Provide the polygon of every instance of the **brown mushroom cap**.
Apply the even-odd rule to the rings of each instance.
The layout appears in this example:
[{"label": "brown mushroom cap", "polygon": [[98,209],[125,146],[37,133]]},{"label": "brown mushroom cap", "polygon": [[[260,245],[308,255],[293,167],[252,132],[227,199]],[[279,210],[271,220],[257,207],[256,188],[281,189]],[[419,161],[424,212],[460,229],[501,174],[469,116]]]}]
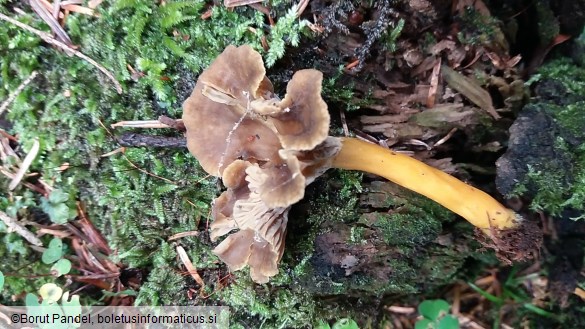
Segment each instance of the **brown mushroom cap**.
[{"label": "brown mushroom cap", "polygon": [[237,47],[230,45],[223,51],[199,77],[199,81],[212,88],[230,96],[235,99],[245,106],[250,100],[262,97],[265,93],[270,93],[274,90],[271,83],[265,76],[266,73],[261,55],[248,45]]},{"label": "brown mushroom cap", "polygon": [[278,113],[270,114],[272,123],[276,129],[281,142],[285,149],[304,150],[309,150],[324,141],[328,134],[330,121],[330,117],[327,109],[327,105],[321,97],[322,72],[312,69],[297,71],[287,85],[287,91],[286,95],[279,105],[281,111]]},{"label": "brown mushroom cap", "polygon": [[204,86],[210,86],[233,98],[237,104],[247,104],[246,92],[256,96],[270,92],[271,84],[264,76],[265,72],[260,55],[247,46],[237,48],[230,46],[202,73],[191,96],[184,102],[183,121],[185,125],[188,149],[199,161],[204,170],[213,176],[220,176],[224,168],[238,158],[257,161],[269,161],[278,157],[277,153],[281,146],[275,133],[263,122],[251,118],[241,107],[215,101],[202,94]]}]

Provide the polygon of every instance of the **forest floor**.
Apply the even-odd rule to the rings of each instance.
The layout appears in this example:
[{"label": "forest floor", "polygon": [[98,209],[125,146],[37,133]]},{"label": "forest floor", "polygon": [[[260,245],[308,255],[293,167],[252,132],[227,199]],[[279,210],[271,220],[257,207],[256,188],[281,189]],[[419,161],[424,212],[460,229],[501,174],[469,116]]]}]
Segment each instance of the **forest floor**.
[{"label": "forest floor", "polygon": [[[507,1],[456,0],[302,1],[156,1],[146,0],[92,1],[0,0],[0,246],[0,305],[22,305],[36,299],[40,288],[52,283],[78,297],[80,305],[230,305],[232,328],[569,328],[585,327],[585,282],[583,264],[585,256],[585,75],[585,2]],[[253,283],[248,269],[231,272],[212,251],[217,244],[209,235],[212,201],[225,189],[218,178],[208,175],[186,148],[184,133],[176,124],[201,72],[229,45],[246,45],[260,52],[275,93],[283,97],[294,72],[311,67],[323,73],[322,95],[331,117],[330,136],[353,136],[410,156],[485,191],[538,227],[539,250],[525,260],[504,261],[479,238],[469,223],[434,202],[376,176],[350,171],[330,170],[306,188],[304,199],[290,209],[285,247],[278,273],[266,284]]]}]

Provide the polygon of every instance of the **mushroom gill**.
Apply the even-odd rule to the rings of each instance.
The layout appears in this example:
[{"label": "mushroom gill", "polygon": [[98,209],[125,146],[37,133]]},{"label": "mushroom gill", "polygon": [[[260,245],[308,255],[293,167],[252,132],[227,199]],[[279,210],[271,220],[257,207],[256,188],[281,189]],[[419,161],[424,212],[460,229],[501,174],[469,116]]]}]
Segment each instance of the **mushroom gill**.
[{"label": "mushroom gill", "polygon": [[230,235],[215,248],[214,253],[233,270],[239,270],[246,265],[250,266],[251,275],[254,281],[260,283],[268,282],[269,277],[276,275],[278,271],[278,263],[283,254],[286,229],[288,218],[288,207],[269,207],[260,197],[258,189],[269,176],[262,172],[257,165],[238,160],[224,170],[224,181],[226,181],[225,172],[239,170],[238,177],[245,173],[248,186],[240,182],[231,186],[216,199],[213,208],[214,222],[210,225],[212,241],[236,228],[240,230]]}]

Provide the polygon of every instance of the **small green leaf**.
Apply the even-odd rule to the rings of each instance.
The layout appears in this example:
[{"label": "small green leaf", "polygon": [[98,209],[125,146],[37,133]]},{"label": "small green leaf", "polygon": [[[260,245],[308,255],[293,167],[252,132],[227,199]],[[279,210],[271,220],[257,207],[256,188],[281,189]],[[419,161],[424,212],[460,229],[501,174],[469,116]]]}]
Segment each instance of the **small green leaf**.
[{"label": "small green leaf", "polygon": [[505,303],[503,299],[491,294],[484,290],[478,287],[478,286],[471,282],[467,282],[467,283],[471,288],[490,301],[497,304],[497,305],[501,305]]},{"label": "small green leaf", "polygon": [[436,328],[439,329],[458,329],[459,327],[459,322],[457,318],[451,315],[446,315],[446,316],[439,320],[437,325]]},{"label": "small green leaf", "polygon": [[25,297],[25,305],[28,306],[40,306],[39,302],[38,301],[38,297],[35,295],[31,293],[27,293]]},{"label": "small green leaf", "polygon": [[56,189],[49,195],[48,199],[41,199],[41,207],[44,212],[48,214],[52,222],[59,224],[63,224],[76,215],[76,211],[68,206],[66,202],[69,200],[68,194],[58,189]]},{"label": "small green leaf", "polygon": [[415,323],[415,329],[434,329],[434,325],[433,324],[434,322],[428,319],[421,319]]},{"label": "small green leaf", "polygon": [[47,283],[42,286],[38,289],[39,294],[43,300],[43,304],[52,304],[57,302],[61,297],[63,293],[63,291],[60,287],[53,283]]},{"label": "small green leaf", "polygon": [[[69,301],[69,290],[63,294],[61,301],[63,313],[68,316],[74,317],[75,316],[82,313],[82,308],[79,299],[79,295],[72,295]],[[74,323],[70,325],[77,328],[82,325],[78,323]]]},{"label": "small green leaf", "polygon": [[64,203],[60,203],[56,204],[43,200],[42,199],[41,206],[44,212],[48,214],[50,219],[53,223],[60,224],[65,224],[71,217],[71,211],[69,207]]},{"label": "small green leaf", "polygon": [[315,329],[331,329],[330,325],[327,323],[321,320],[317,326],[316,325]]},{"label": "small green leaf", "polygon": [[438,319],[441,316],[439,315],[448,313],[450,306],[446,301],[440,299],[438,300],[428,300],[424,301],[419,305],[418,310],[421,315],[426,318],[433,321]]},{"label": "small green leaf", "polygon": [[55,238],[53,238],[49,244],[48,248],[43,252],[42,257],[42,262],[46,264],[50,264],[55,262],[61,258],[63,254],[63,249],[62,251],[63,245],[61,239]]},{"label": "small green leaf", "polygon": [[5,281],[4,276],[2,271],[0,271],[0,292],[3,288],[4,282]]},{"label": "small green leaf", "polygon": [[541,316],[551,318],[557,318],[557,315],[553,313],[549,312],[530,303],[525,303],[524,302],[523,307]]},{"label": "small green leaf", "polygon": [[342,318],[335,323],[332,328],[335,329],[359,329],[359,328],[356,322],[351,319],[347,318]]},{"label": "small green leaf", "polygon": [[58,189],[54,189],[50,194],[48,199],[50,203],[56,204],[61,203],[68,201],[68,194]]},{"label": "small green leaf", "polygon": [[62,275],[67,274],[70,272],[72,265],[71,267],[71,262],[67,259],[59,259],[51,268],[51,272],[56,276],[58,277]]}]

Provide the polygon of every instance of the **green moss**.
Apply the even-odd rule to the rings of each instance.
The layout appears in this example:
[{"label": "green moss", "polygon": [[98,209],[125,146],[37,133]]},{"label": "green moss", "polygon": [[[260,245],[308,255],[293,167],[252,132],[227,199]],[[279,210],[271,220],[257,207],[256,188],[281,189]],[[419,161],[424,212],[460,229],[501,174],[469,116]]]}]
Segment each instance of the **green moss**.
[{"label": "green moss", "polygon": [[573,64],[570,58],[563,57],[563,58],[554,59],[538,69],[538,78],[540,79],[549,78],[554,79],[562,83],[569,92],[581,95],[584,93],[585,87],[585,68]]},{"label": "green moss", "polygon": [[350,238],[349,242],[355,244],[364,244],[366,243],[365,236],[365,229],[366,228],[353,226],[350,230]]},{"label": "green moss", "polygon": [[[323,195],[312,204],[310,218],[312,226],[320,225],[320,231],[310,231],[305,245],[296,241],[294,225],[290,225],[289,238],[291,234],[295,240],[292,244],[296,250],[287,249],[283,264],[297,264],[292,271],[287,271],[287,265],[283,268],[300,293],[318,300],[319,296],[358,296],[362,302],[372,301],[380,296],[388,294],[411,294],[435,288],[450,279],[456,274],[468,252],[451,252],[433,244],[441,231],[442,223],[448,223],[455,218],[453,214],[431,201],[388,183],[380,184],[368,184],[360,200],[370,200],[367,194],[385,191],[387,198],[394,201],[380,200],[378,204],[392,204],[394,209],[387,213],[370,212],[360,215],[357,206],[336,208],[338,201]],[[351,311],[342,303],[336,300],[335,304],[342,310]],[[335,176],[329,176],[327,182],[335,186],[336,182]],[[337,195],[342,204],[347,202],[341,195]],[[458,243],[467,244],[464,239]],[[287,254],[294,257],[293,259],[287,258]]]},{"label": "green moss", "polygon": [[304,296],[296,291],[284,289],[268,289],[268,287],[254,286],[249,280],[243,279],[232,284],[218,292],[218,296],[223,300],[228,301],[234,312],[236,318],[241,318],[236,324],[248,327],[278,328],[287,327],[301,328],[311,326],[317,310],[317,303],[307,296]]},{"label": "green moss", "polygon": [[433,239],[437,236],[441,229],[440,221],[427,214],[424,210],[408,205],[404,209],[400,209],[405,213],[395,213],[390,215],[378,214],[375,222],[373,226],[380,230],[385,242],[409,246],[414,246],[426,243]]},{"label": "green moss", "polygon": [[560,31],[560,27],[558,19],[555,17],[555,13],[552,11],[548,2],[536,2],[535,5],[537,17],[536,19],[538,23],[538,31],[537,31],[541,45],[548,45],[555,37],[559,35]]},{"label": "green moss", "polygon": [[[111,4],[105,2],[98,7],[100,17],[72,14],[67,18],[65,29],[81,51],[114,73],[125,92],[119,96],[110,83],[95,67],[76,57],[69,57],[57,50],[43,45],[38,37],[2,21],[0,40],[0,99],[5,99],[34,69],[42,73],[16,98],[7,117],[13,125],[9,132],[18,136],[24,150],[28,150],[34,139],[38,139],[42,148],[31,169],[42,174],[44,179],[84,204],[88,217],[108,239],[111,247],[117,251],[117,259],[126,266],[145,269],[146,274],[137,302],[145,304],[186,304],[186,278],[180,272],[173,247],[166,242],[168,237],[179,232],[205,230],[210,203],[217,193],[216,181],[201,170],[196,160],[185,150],[127,149],[124,155],[118,153],[105,158],[101,156],[119,147],[112,132],[104,128],[117,121],[154,119],[161,115],[180,117],[181,103],[192,90],[197,74],[205,67],[229,44],[250,44],[272,62],[283,56],[285,47],[298,43],[304,25],[297,19],[291,19],[291,8],[284,6],[272,13],[278,24],[272,28],[264,24],[265,15],[247,6],[229,10],[222,6],[213,6],[211,19],[203,20],[200,15],[206,10],[206,1],[166,1],[165,5],[147,0],[124,0]],[[34,216],[33,208],[41,204],[41,197],[19,186],[11,199],[0,198],[0,209],[21,217]],[[211,272],[218,268],[217,257],[210,252],[212,245],[203,237],[180,240],[199,270]],[[28,260],[20,255],[31,255],[31,251],[18,235],[4,235],[2,247],[13,253],[15,266],[20,266]],[[33,16],[21,16],[17,18],[36,28],[48,30],[41,20]],[[260,44],[261,37],[267,33],[271,53],[266,53]],[[166,130],[151,130],[144,133],[177,136],[181,133]],[[57,170],[66,161],[70,168],[64,171]],[[44,274],[29,266],[37,274]]]},{"label": "green moss", "polygon": [[585,101],[579,101],[568,105],[562,108],[558,109],[554,113],[555,118],[564,129],[568,129],[571,133],[581,138],[585,137],[585,133],[582,127],[585,127]]},{"label": "green moss", "polygon": [[490,16],[484,16],[478,11],[471,7],[467,7],[459,17],[461,24],[461,30],[457,35],[460,42],[475,45],[483,45],[507,49],[507,42],[505,37],[499,26],[499,22],[497,18]]},{"label": "green moss", "polygon": [[[561,89],[545,90],[546,94],[558,99],[563,104],[556,104],[554,100],[544,99],[535,104],[531,105],[531,109],[550,116],[556,126],[551,132],[555,137],[551,148],[556,157],[555,161],[541,161],[527,164],[528,169],[524,179],[517,184],[514,190],[515,194],[520,195],[528,192],[534,195],[531,205],[532,209],[545,211],[554,215],[558,215],[566,208],[585,210],[585,143],[585,133],[583,129],[585,125],[585,113],[583,109],[585,104],[585,69],[573,64],[567,59],[558,59],[550,62],[539,69],[539,80],[551,79],[562,84]],[[562,164],[567,162],[569,166]]]},{"label": "green moss", "polygon": [[[373,88],[364,95],[360,94],[355,89],[356,82],[354,81],[354,77],[344,73],[344,65],[340,65],[334,73],[329,77],[324,78],[322,86],[323,89],[322,94],[329,107],[334,107],[336,104],[347,111],[355,111],[373,102],[372,97],[372,92]],[[365,79],[370,79],[368,76]],[[359,78],[364,79],[364,77]]]}]

